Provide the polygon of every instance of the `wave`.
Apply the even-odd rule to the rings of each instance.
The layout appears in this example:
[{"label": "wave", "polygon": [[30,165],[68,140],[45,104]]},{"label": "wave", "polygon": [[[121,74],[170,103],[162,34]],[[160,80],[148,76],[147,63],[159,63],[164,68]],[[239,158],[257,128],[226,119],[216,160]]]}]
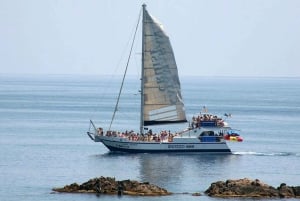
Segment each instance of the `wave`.
[{"label": "wave", "polygon": [[261,152],[245,151],[236,151],[238,152],[233,152],[234,155],[247,155],[264,156],[295,156],[300,157],[300,153],[286,152]]}]

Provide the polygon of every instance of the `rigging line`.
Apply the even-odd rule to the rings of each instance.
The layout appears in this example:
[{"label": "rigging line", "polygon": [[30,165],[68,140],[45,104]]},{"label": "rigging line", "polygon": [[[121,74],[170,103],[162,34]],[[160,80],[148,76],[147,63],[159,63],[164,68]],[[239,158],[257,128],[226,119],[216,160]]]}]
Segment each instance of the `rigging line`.
[{"label": "rigging line", "polygon": [[[120,67],[121,63],[125,56],[125,53],[131,43],[131,38],[129,37],[128,41],[127,41],[125,46],[124,47],[120,57],[112,74],[106,75],[105,74],[105,79],[106,77],[108,81],[106,83],[102,88],[104,88],[100,91],[99,95],[101,98],[101,100],[108,97],[108,92],[112,90],[111,84],[116,77],[118,77],[117,74],[118,71]],[[99,104],[95,104],[97,105],[93,106],[94,109],[92,110],[94,111],[90,116],[89,118],[92,120],[97,110],[98,107],[99,109]],[[130,34],[130,36],[134,35],[134,33],[135,29],[133,29]]]},{"label": "rigging line", "polygon": [[142,11],[141,9],[139,15],[138,19],[138,23],[137,23],[133,38],[132,44],[130,50],[126,65],[125,71],[123,77],[120,89],[117,100],[115,108],[113,114],[111,122],[109,128],[110,131],[111,127],[111,126],[113,122],[117,109],[118,111],[118,106],[120,97],[123,87],[124,82],[126,75],[128,67],[132,52],[136,36],[136,35],[140,21]]}]

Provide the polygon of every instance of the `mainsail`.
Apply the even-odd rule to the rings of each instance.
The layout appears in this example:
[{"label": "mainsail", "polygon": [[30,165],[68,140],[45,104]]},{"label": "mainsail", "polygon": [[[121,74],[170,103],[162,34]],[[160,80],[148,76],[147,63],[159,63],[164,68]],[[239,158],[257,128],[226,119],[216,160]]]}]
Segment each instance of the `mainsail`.
[{"label": "mainsail", "polygon": [[148,13],[148,12],[143,5],[143,51],[142,68],[143,66],[142,75],[142,92],[144,96],[142,98],[142,118],[144,126],[151,125],[171,123],[186,122],[186,118],[183,100],[182,99],[177,67],[173,51],[170,43],[169,38],[158,21]]}]

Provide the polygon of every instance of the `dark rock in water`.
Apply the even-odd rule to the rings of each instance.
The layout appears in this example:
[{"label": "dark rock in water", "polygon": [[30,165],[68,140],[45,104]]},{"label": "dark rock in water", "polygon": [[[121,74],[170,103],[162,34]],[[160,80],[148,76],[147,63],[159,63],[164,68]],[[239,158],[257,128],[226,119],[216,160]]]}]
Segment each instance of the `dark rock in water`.
[{"label": "dark rock in water", "polygon": [[300,186],[288,186],[284,183],[283,183],[277,188],[279,192],[279,196],[282,198],[300,198]]},{"label": "dark rock in water", "polygon": [[287,186],[285,183],[283,183],[277,188],[279,192],[279,196],[282,198],[294,198],[295,196],[294,192],[292,188],[292,187]]},{"label": "dark rock in water", "polygon": [[297,187],[292,187],[294,193],[296,198],[300,198],[300,186],[295,186]]},{"label": "dark rock in water", "polygon": [[112,194],[121,196],[122,195],[128,195],[151,196],[155,196],[170,195],[171,193],[164,189],[154,185],[147,182],[143,183],[137,182],[139,181],[130,180],[116,181],[115,178],[107,177],[102,177],[98,178],[94,178],[80,185],[76,183],[71,184],[65,186],[61,188],[53,188],[53,191],[59,192],[74,193],[89,193],[108,194]]},{"label": "dark rock in water", "polygon": [[257,179],[256,180],[252,180],[245,178],[244,179],[232,180],[214,182],[205,192],[208,196],[223,197],[250,197],[273,198],[292,198],[299,197],[300,190],[300,186],[294,187],[290,187],[285,184],[281,184],[277,189],[264,183]]},{"label": "dark rock in water", "polygon": [[195,193],[193,193],[192,196],[201,196],[201,193],[197,192]]}]

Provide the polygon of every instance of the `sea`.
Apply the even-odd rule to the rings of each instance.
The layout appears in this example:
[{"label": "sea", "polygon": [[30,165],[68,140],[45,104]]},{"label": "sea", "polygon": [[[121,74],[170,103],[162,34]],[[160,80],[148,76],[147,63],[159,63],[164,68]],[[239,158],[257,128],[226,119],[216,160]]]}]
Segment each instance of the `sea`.
[{"label": "sea", "polygon": [[[93,142],[86,134],[91,119],[98,127],[111,128],[118,130],[137,130],[139,126],[139,77],[131,76],[125,80],[124,87],[114,121],[110,124],[121,84],[119,76],[87,75],[0,75],[0,201],[70,201],[153,200],[174,201],[178,200],[227,201],[227,199],[209,197],[203,193],[213,182],[244,178],[257,179],[272,186],[277,187],[282,183],[292,186],[300,186],[300,78],[274,77],[205,77],[189,76],[181,77],[182,94],[188,119],[199,114],[204,106],[211,112],[220,116],[231,113],[231,118],[224,117],[231,127],[239,130],[244,142],[228,142],[232,151],[231,155],[208,154],[186,154],[182,153],[164,154],[132,154],[110,153],[108,149],[100,143]],[[117,180],[129,179],[152,183],[173,192],[173,195],[160,197],[141,197],[125,196],[120,197],[108,195],[55,193],[51,189],[76,182],[80,184],[92,178],[101,177],[113,177]],[[166,125],[156,130],[163,129],[174,131],[187,128],[188,124]],[[202,196],[191,196],[196,192],[200,192]],[[257,200],[235,198],[232,200]],[[264,201],[273,199],[259,199]]]}]

